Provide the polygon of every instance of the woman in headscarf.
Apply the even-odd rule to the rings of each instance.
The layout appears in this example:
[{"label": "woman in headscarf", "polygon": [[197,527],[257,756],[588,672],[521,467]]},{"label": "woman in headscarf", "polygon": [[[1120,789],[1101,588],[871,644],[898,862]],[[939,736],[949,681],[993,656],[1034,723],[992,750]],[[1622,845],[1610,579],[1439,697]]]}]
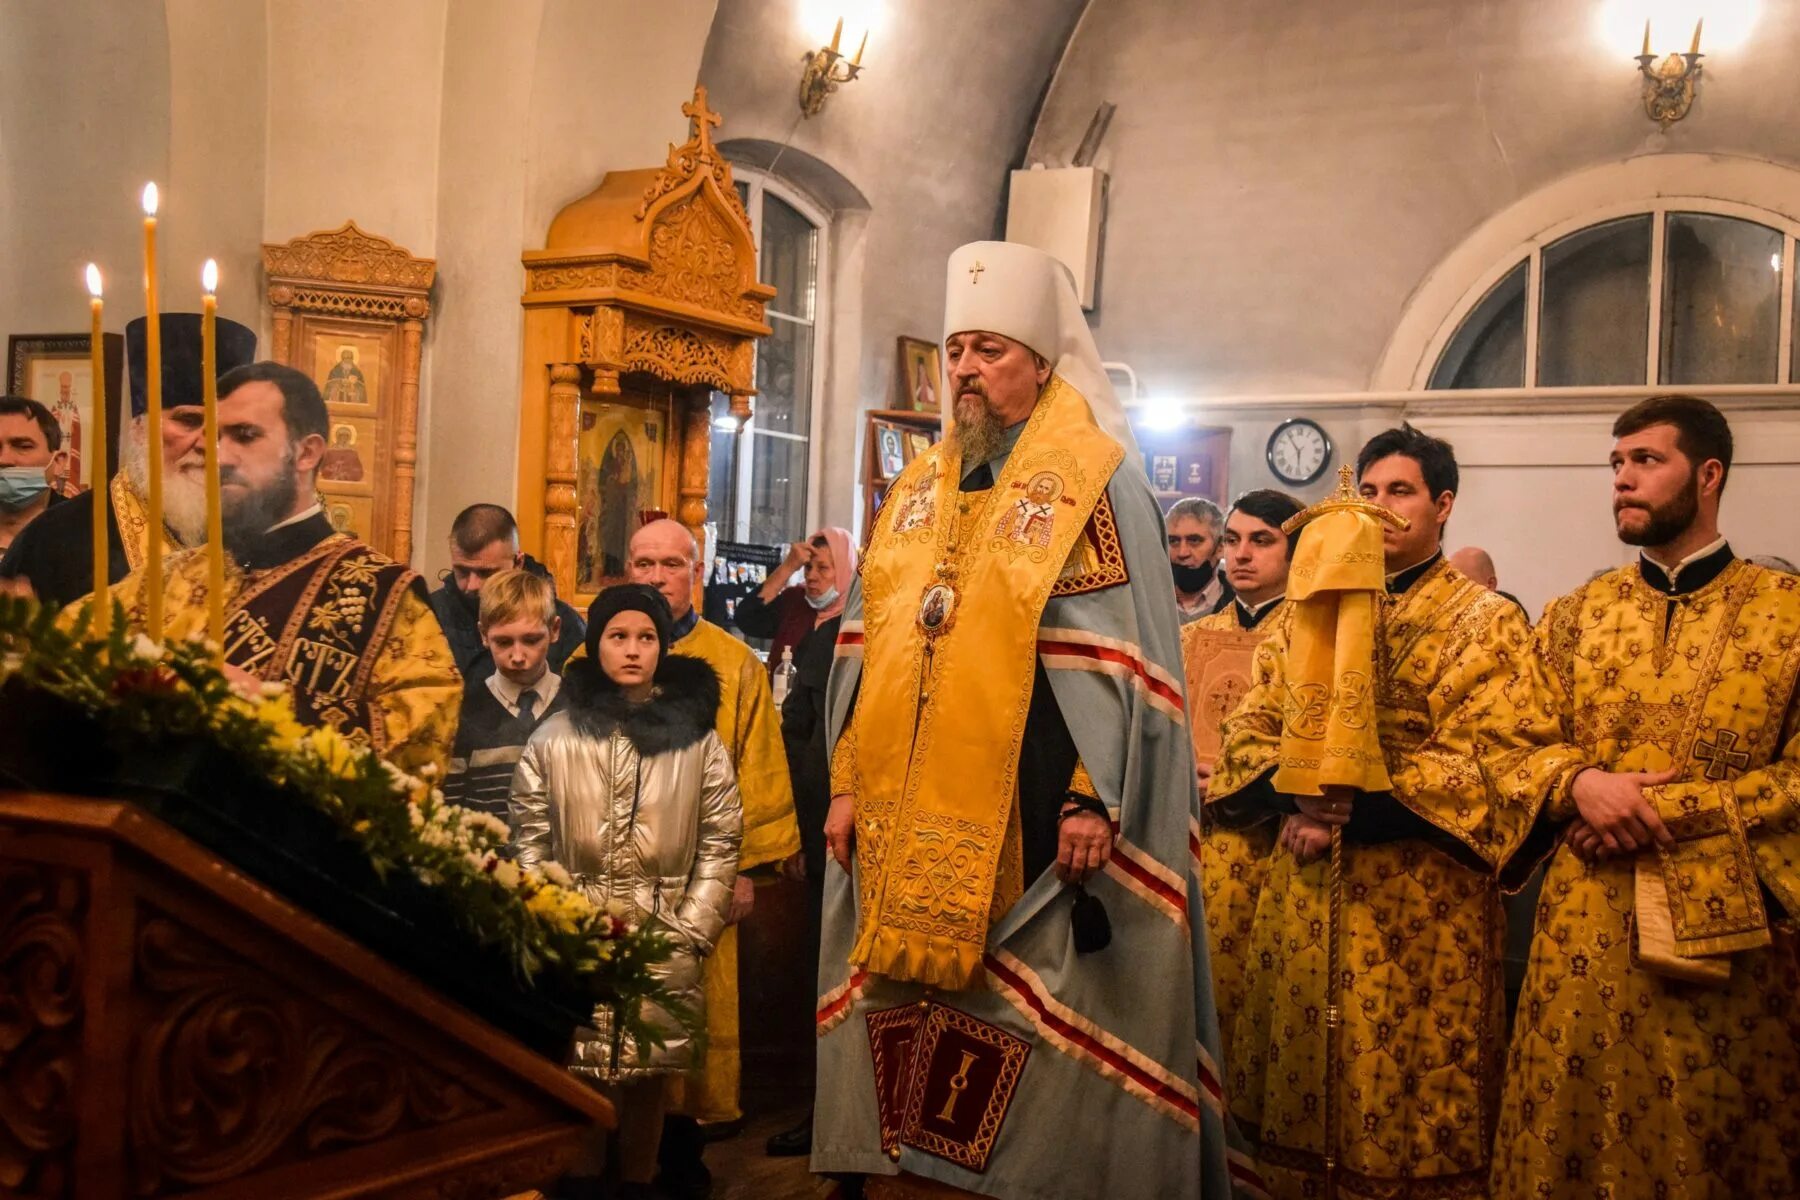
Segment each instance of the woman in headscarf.
[{"label": "woman in headscarf", "polygon": [[[705,1024],[701,966],[724,928],[740,854],[741,805],[729,756],[713,728],[720,695],[718,679],[706,662],[670,652],[672,619],[666,601],[654,588],[628,583],[603,590],[589,610],[586,657],[570,663],[563,679],[569,707],[543,721],[526,745],[512,782],[511,819],[519,864],[559,863],[593,903],[610,907],[634,924],[647,922],[674,942],[674,956],[653,968],[699,1029]],[[594,1028],[579,1030],[570,1070],[609,1096],[618,1111],[620,1197],[650,1196],[663,1122],[665,1076],[690,1070],[696,1059],[694,1034],[667,1010],[647,1005],[642,1016],[663,1038],[661,1046],[642,1045],[619,1034],[612,1010],[603,1006],[594,1014]],[[598,1195],[605,1136],[604,1132],[563,1185],[564,1196]]]},{"label": "woman in headscarf", "polygon": [[[732,620],[746,636],[773,639],[767,662],[772,673],[782,662],[784,650],[793,649],[797,665],[799,644],[812,631],[839,616],[857,569],[857,548],[849,531],[841,527],[825,527],[809,538],[792,544],[782,564],[771,572],[761,588],[740,600]],[[784,587],[796,570],[804,570],[804,585]]]}]

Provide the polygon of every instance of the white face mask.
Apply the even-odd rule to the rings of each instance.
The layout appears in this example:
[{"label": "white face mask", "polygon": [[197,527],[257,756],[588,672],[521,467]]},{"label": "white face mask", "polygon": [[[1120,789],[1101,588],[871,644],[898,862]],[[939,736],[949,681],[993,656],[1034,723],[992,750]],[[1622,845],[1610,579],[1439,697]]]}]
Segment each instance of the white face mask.
[{"label": "white face mask", "polygon": [[831,606],[837,599],[839,595],[839,590],[834,587],[817,597],[805,595],[806,602],[816,611],[820,611]]}]

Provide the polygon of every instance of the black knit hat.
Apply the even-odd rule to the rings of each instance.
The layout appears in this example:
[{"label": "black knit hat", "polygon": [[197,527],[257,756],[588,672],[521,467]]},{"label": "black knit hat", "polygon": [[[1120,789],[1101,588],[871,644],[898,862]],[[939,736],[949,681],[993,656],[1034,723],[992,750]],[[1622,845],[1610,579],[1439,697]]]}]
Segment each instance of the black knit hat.
[{"label": "black knit hat", "polygon": [[666,600],[655,588],[648,585],[627,583],[612,586],[601,592],[590,605],[587,616],[586,648],[589,659],[595,664],[599,663],[599,640],[608,622],[622,611],[638,611],[648,616],[655,627],[659,641],[659,657],[666,657],[671,644],[673,619]]},{"label": "black knit hat", "polygon": [[[165,409],[183,406],[198,406],[203,403],[202,362],[202,315],[184,312],[163,312],[159,317],[161,347],[162,403]],[[147,318],[139,317],[129,322],[125,329],[131,412],[135,417],[147,413]],[[216,318],[216,371],[218,376],[255,360],[256,332],[237,322],[221,317]]]}]

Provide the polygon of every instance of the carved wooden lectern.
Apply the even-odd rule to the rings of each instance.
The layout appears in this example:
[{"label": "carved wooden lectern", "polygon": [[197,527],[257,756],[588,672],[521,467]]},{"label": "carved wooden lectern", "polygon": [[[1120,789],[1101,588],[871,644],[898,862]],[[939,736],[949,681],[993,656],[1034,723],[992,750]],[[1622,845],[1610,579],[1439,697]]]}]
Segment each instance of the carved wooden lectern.
[{"label": "carved wooden lectern", "polygon": [[473,1200],[507,1195],[557,1179],[597,1122],[611,1125],[610,1105],[551,1061],[538,1056],[129,803],[0,791],[0,1097],[0,1195],[100,1200],[128,1197],[374,1197]]},{"label": "carved wooden lectern", "polygon": [[526,273],[518,515],[525,544],[540,553],[564,597],[583,607],[602,588],[624,577],[625,543],[648,511],[674,515],[700,538],[706,520],[713,391],[726,393],[737,421],[748,418],[754,387],[754,341],[770,332],[763,309],[776,290],[758,281],[755,249],[746,212],[710,131],[721,119],[707,108],[704,86],[682,110],[691,119],[692,135],[660,168],[607,173],[596,191],[566,207],[551,224],[544,250],[524,254]]}]

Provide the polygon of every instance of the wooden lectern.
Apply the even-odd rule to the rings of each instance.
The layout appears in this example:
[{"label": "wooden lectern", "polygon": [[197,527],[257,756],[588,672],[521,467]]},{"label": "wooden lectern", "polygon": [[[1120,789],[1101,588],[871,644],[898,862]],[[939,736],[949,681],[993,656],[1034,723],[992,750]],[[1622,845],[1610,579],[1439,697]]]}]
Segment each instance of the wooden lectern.
[{"label": "wooden lectern", "polygon": [[19,792],[0,793],[0,1196],[89,1200],[169,1196],[279,1200],[306,1197],[480,1198],[504,1196],[557,1179],[595,1124],[612,1125],[610,1105],[566,1072],[309,915],[132,804]]}]

